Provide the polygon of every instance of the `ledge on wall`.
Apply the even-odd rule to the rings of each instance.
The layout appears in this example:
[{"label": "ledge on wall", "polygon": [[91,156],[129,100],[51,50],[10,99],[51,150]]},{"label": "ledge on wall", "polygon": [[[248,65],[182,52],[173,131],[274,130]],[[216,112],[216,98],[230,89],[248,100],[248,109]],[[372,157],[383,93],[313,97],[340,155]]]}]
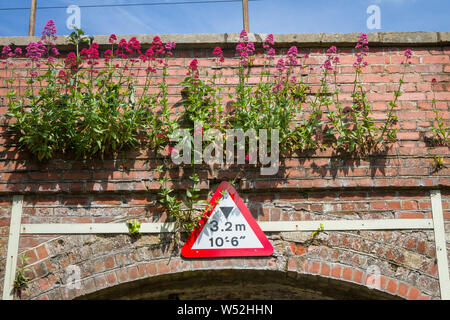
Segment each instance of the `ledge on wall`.
[{"label": "ledge on wall", "polygon": [[[450,45],[450,32],[381,32],[377,33],[368,33],[370,46],[403,45],[426,46],[446,45]],[[331,45],[344,46],[352,46],[356,43],[360,33],[350,33],[346,34],[338,33],[293,33],[289,34],[275,34],[274,39],[277,46],[281,47],[291,45],[297,45],[298,47],[319,46],[327,47]],[[176,42],[178,48],[206,48],[220,45],[226,48],[233,48],[239,41],[239,33],[224,33],[222,34],[167,34],[159,35],[163,42]],[[0,37],[0,46],[8,45],[25,46],[29,43],[39,41],[40,37],[17,36],[12,37]],[[130,38],[134,36],[140,41],[142,45],[151,44],[152,40],[155,35],[143,34],[138,35],[118,35],[118,38]],[[262,33],[249,33],[249,40],[257,43],[261,43],[267,35]],[[108,39],[110,35],[97,35],[92,38],[100,45],[109,45]],[[56,41],[56,45],[61,48],[68,47],[66,39],[66,36],[60,36]]]}]

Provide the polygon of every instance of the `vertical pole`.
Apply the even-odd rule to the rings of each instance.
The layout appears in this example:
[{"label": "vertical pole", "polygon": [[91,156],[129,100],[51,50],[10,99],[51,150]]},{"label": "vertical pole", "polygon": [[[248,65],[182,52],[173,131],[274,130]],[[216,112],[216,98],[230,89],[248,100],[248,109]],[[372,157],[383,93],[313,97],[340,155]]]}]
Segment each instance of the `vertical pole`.
[{"label": "vertical pole", "polygon": [[450,300],[450,281],[448,261],[446,246],[445,229],[443,215],[441,198],[441,194],[439,190],[431,190],[431,201],[433,221],[435,238],[436,254],[438,269],[439,280],[441,297],[442,300]]},{"label": "vertical pole", "polygon": [[248,4],[248,0],[242,0],[243,14],[243,23],[244,29],[245,29],[248,34],[249,32],[249,19]]},{"label": "vertical pole", "polygon": [[17,260],[19,244],[20,234],[21,219],[22,213],[23,199],[23,195],[17,195],[13,197],[13,201],[11,214],[10,219],[10,224],[7,256],[6,263],[5,276],[3,284],[3,300],[13,300],[13,289],[16,272]]},{"label": "vertical pole", "polygon": [[30,36],[34,36],[35,28],[36,12],[37,0],[31,0],[30,14],[29,23],[29,28],[28,35]]}]

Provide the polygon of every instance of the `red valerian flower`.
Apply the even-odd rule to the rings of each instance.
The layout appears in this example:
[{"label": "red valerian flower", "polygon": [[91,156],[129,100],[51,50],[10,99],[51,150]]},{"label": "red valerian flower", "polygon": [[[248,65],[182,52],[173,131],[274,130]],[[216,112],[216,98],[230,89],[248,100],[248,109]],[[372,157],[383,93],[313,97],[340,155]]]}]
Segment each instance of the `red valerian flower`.
[{"label": "red valerian flower", "polygon": [[252,42],[248,42],[248,39],[247,34],[245,30],[242,30],[240,35],[240,39],[242,40],[236,47],[236,56],[240,56],[240,63],[245,67],[247,67],[252,61],[253,63],[253,57],[252,57],[255,51],[254,43]]},{"label": "red valerian flower", "polygon": [[94,61],[99,59],[98,44],[94,42],[91,45],[88,49],[84,48],[82,50],[80,53],[81,58],[84,60],[88,60],[87,64],[92,64],[92,65],[100,63],[98,61]]},{"label": "red valerian flower", "polygon": [[67,56],[65,60],[65,64],[66,68],[73,69],[71,70],[76,70],[77,68],[77,58],[75,52],[70,52]]},{"label": "red valerian flower", "polygon": [[60,70],[58,74],[58,82],[64,84],[66,84],[67,83],[69,79],[68,80],[68,75],[64,70]]},{"label": "red valerian flower", "polygon": [[355,49],[358,49],[355,54],[357,58],[356,62],[352,65],[357,69],[355,70],[360,70],[364,67],[368,65],[368,63],[367,62],[363,60],[364,56],[367,56],[369,50],[368,43],[368,36],[366,33],[362,33],[364,34],[361,34],[355,47]]},{"label": "red valerian flower", "polygon": [[412,50],[410,49],[406,49],[403,55],[405,56],[405,61],[401,63],[403,64],[406,63],[411,64],[411,61],[410,60],[412,56]]},{"label": "red valerian flower", "polygon": [[223,55],[223,52],[221,48],[220,47],[216,47],[213,51],[213,55],[217,56],[216,57],[216,61],[217,60],[221,62],[223,62],[225,59]]},{"label": "red valerian flower", "polygon": [[[55,40],[58,38],[55,35],[57,31],[54,21],[51,19],[47,21],[47,22],[43,29],[41,39],[44,40],[48,40],[50,39]],[[50,41],[49,43],[51,43]]]},{"label": "red valerian flower", "polygon": [[189,69],[193,71],[197,71],[198,67],[198,61],[196,58],[194,59],[190,62]]},{"label": "red valerian flower", "polygon": [[114,44],[117,40],[117,36],[115,34],[111,34],[109,38],[109,43]]},{"label": "red valerian flower", "polygon": [[281,74],[285,69],[285,63],[284,59],[281,58],[277,61],[276,66],[276,67]]},{"label": "red valerian flower", "polygon": [[189,70],[191,70],[187,73],[188,75],[191,74],[193,75],[194,79],[198,79],[199,75],[198,66],[198,61],[196,58],[192,60],[189,65]]},{"label": "red valerian flower", "polygon": [[286,56],[287,64],[291,66],[293,66],[297,65],[297,60],[298,50],[296,46],[292,46],[288,51]]},{"label": "red valerian flower", "polygon": [[44,44],[40,41],[34,43],[33,42],[29,43],[27,47],[26,48],[26,52],[27,52],[25,56],[29,58],[32,61],[39,61],[42,56],[47,52],[47,50]]}]

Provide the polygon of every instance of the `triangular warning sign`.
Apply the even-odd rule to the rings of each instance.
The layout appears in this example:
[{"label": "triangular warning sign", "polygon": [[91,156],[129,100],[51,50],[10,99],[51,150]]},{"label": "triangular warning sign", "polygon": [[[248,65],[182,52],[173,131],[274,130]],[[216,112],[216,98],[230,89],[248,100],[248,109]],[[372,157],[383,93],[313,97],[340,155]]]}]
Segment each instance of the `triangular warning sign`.
[{"label": "triangular warning sign", "polygon": [[267,256],[273,254],[273,248],[244,203],[232,185],[228,182],[224,181],[219,186],[212,198],[200,221],[199,226],[195,228],[187,240],[180,253],[185,257],[216,257],[239,256]]}]

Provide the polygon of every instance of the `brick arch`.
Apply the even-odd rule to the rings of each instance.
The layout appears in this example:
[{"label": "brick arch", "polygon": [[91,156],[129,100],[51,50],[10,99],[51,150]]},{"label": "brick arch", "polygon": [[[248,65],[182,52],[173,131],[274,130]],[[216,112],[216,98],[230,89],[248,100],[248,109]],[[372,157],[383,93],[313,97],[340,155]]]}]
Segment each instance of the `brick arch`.
[{"label": "brick arch", "polygon": [[[439,297],[439,288],[437,279],[424,272],[397,262],[396,271],[391,268],[397,258],[386,245],[375,248],[380,254],[367,253],[364,247],[355,250],[356,239],[363,239],[358,232],[349,233],[335,232],[323,234],[313,244],[303,240],[308,234],[299,232],[288,235],[281,233],[269,233],[268,237],[274,247],[274,254],[269,257],[205,259],[185,259],[179,255],[179,247],[175,248],[168,235],[143,235],[135,242],[127,235],[84,235],[53,238],[28,251],[28,255],[32,257],[30,266],[32,279],[27,289],[23,291],[21,299],[72,299],[111,295],[117,290],[142,286],[153,281],[159,283],[179,281],[180,285],[192,274],[198,272],[208,272],[217,278],[222,274],[233,273],[233,277],[239,280],[239,272],[245,272],[250,278],[252,274],[256,277],[262,272],[274,279],[282,278],[289,279],[285,288],[290,293],[289,281],[311,288],[317,287],[316,292],[307,291],[312,297],[339,298],[346,298],[343,292],[333,295],[328,292],[334,288],[347,287],[353,298],[360,298],[375,297],[380,298],[429,299]],[[69,265],[79,266],[81,274],[81,289],[67,289],[67,269]],[[380,269],[379,282],[379,290],[369,289],[367,268],[374,264]],[[399,239],[401,232],[389,232],[390,236]],[[367,233],[365,241],[369,241],[371,234]],[[390,260],[385,257],[391,254],[395,256]]]},{"label": "brick arch", "polygon": [[322,299],[399,299],[400,297],[389,294],[382,291],[370,289],[359,284],[347,281],[314,274],[261,269],[257,267],[249,269],[224,267],[220,268],[181,271],[160,275],[156,275],[126,282],[92,292],[75,298],[80,300],[111,299],[179,299],[184,300],[207,299],[229,299],[233,300],[248,299],[303,300]]}]

